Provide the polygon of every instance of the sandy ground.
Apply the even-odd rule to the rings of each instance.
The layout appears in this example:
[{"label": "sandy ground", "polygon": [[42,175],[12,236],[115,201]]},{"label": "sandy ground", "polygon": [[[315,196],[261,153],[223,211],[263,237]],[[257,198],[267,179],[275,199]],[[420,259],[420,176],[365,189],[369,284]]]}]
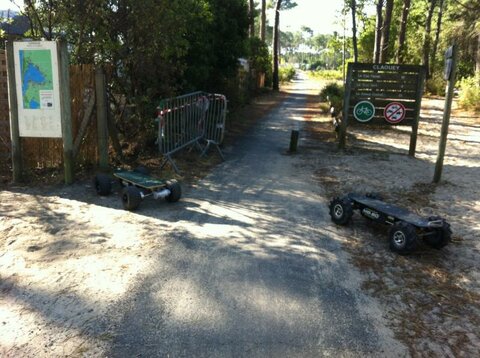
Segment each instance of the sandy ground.
[{"label": "sandy ground", "polygon": [[388,130],[368,129],[360,127],[351,127],[347,153],[338,153],[328,118],[316,117],[310,118],[309,129],[309,140],[305,148],[311,158],[308,164],[315,168],[317,180],[323,185],[331,198],[351,192],[378,192],[387,200],[404,206],[422,215],[439,215],[445,217],[452,226],[454,242],[439,252],[422,245],[416,253],[403,257],[388,252],[387,228],[373,224],[359,215],[354,217],[353,223],[347,228],[333,227],[334,231],[349,239],[344,248],[351,253],[353,262],[365,275],[364,288],[383,303],[385,315],[398,338],[407,343],[413,356],[480,356],[480,193],[479,187],[480,167],[480,118],[476,115],[455,110],[452,117],[441,184],[433,185],[432,181],[437,157],[444,102],[440,99],[427,98],[423,101],[416,158],[407,157],[410,138],[409,129],[400,127]]},{"label": "sandy ground", "polygon": [[[308,131],[302,132],[299,154],[289,162],[298,169],[296,180],[304,174],[319,187],[306,200],[313,209],[320,204],[317,227],[309,230],[333,242],[335,257],[323,248],[324,262],[340,262],[340,270],[347,268],[354,279],[344,288],[361,287],[363,291],[352,291],[359,297],[355,304],[365,304],[361,317],[369,316],[384,336],[383,344],[391,342],[391,350],[384,350],[381,356],[408,355],[389,334],[406,344],[411,356],[478,356],[480,352],[480,320],[479,231],[480,119],[459,112],[453,116],[442,183],[435,186],[431,184],[438,145],[442,104],[441,100],[425,100],[416,159],[407,157],[409,135],[401,128],[387,131],[356,129],[352,130],[347,153],[338,153],[328,117],[318,115],[317,98],[312,96],[308,107],[288,114],[295,121],[306,122]],[[177,222],[187,207],[198,216],[208,213],[215,221],[233,215],[241,220],[256,221],[258,216],[232,206],[230,211],[209,206],[196,197],[177,207],[165,203],[145,205],[138,214],[122,211],[119,199],[97,197],[89,183],[81,182],[69,187],[52,187],[38,188],[8,187],[0,193],[0,357],[104,356],[111,352],[112,343],[118,339],[118,324],[129,327],[128,312],[136,313],[136,298],[150,289],[138,285],[163,271],[171,274],[171,266],[158,266],[159,257],[169,264],[171,248],[186,255],[179,263],[193,272],[192,263],[209,261],[209,254],[191,240],[183,241],[175,234]],[[349,227],[337,227],[323,217],[329,198],[351,191],[374,191],[419,213],[444,215],[452,225],[455,242],[439,252],[422,246],[415,254],[405,257],[389,253],[385,227],[376,226],[357,216]],[[195,296],[185,281],[167,281],[164,287],[155,279],[155,287],[161,287],[162,300],[168,299],[172,307],[191,307],[190,300],[203,300],[203,295]],[[295,233],[303,246],[289,249],[307,256],[319,249]],[[266,220],[274,226],[290,217],[290,213],[280,210],[282,216],[272,218],[267,206],[261,205]],[[203,238],[210,236],[209,223],[201,222],[191,231]],[[262,310],[272,309],[264,297],[268,291],[259,286]],[[180,301],[167,288],[173,285],[185,294]],[[219,311],[214,303],[208,300],[206,310]],[[260,283],[265,286],[275,276],[268,274]],[[198,318],[198,314],[190,311],[183,319]],[[312,284],[320,282],[320,271],[312,277]],[[186,191],[185,197],[198,190],[195,185]],[[213,275],[205,281],[230,279]],[[260,227],[258,235],[264,235],[270,228]],[[347,254],[339,252],[335,242],[339,242]],[[294,194],[304,191],[299,181]],[[285,186],[277,190],[284,195],[289,192]],[[254,244],[249,250],[259,250]]]}]

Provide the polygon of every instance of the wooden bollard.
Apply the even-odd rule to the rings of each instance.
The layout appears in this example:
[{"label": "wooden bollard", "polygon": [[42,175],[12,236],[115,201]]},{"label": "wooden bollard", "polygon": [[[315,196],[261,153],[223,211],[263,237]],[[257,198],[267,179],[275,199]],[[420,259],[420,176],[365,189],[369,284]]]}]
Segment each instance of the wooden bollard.
[{"label": "wooden bollard", "polygon": [[290,147],[289,152],[292,153],[296,152],[297,150],[299,135],[299,131],[297,130],[292,130],[291,135],[290,143]]}]

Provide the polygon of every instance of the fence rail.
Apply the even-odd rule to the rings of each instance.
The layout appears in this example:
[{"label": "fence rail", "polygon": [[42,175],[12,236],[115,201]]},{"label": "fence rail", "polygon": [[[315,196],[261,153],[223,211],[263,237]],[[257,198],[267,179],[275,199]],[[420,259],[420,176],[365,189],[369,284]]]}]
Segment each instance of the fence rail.
[{"label": "fence rail", "polygon": [[[185,148],[195,146],[201,151],[202,156],[206,154],[208,150],[212,145],[217,148],[223,160],[224,156],[219,147],[224,137],[227,101],[225,96],[218,94],[213,94],[202,92],[195,92],[189,94],[162,100],[157,109],[158,119],[159,124],[158,131],[158,143],[160,153],[164,156],[164,160],[161,166],[162,168],[169,162],[177,173],[179,170],[171,156]],[[205,146],[201,145],[206,142]]]}]

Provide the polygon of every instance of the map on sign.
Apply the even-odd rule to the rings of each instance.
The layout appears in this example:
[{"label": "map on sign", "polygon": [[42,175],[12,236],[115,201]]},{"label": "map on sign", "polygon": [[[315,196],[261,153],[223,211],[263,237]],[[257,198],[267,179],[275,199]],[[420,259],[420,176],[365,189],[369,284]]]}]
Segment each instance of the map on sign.
[{"label": "map on sign", "polygon": [[60,98],[63,91],[60,87],[57,43],[53,41],[20,41],[13,43],[15,84],[17,99],[19,133],[21,137],[56,138],[62,138],[62,131],[61,120],[62,116]]},{"label": "map on sign", "polygon": [[51,50],[19,50],[20,66],[20,72],[22,91],[22,100],[24,109],[53,109],[54,105],[53,86],[53,72]]}]

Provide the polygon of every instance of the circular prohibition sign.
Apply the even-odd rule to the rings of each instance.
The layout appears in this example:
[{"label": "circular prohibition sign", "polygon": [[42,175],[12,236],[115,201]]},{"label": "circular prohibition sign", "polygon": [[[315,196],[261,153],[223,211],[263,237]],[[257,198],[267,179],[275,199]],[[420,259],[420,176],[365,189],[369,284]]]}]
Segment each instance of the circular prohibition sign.
[{"label": "circular prohibition sign", "polygon": [[406,114],[406,110],[405,106],[401,103],[397,102],[391,102],[385,107],[384,112],[384,117],[386,121],[392,124],[397,124],[401,122],[405,118]]}]

